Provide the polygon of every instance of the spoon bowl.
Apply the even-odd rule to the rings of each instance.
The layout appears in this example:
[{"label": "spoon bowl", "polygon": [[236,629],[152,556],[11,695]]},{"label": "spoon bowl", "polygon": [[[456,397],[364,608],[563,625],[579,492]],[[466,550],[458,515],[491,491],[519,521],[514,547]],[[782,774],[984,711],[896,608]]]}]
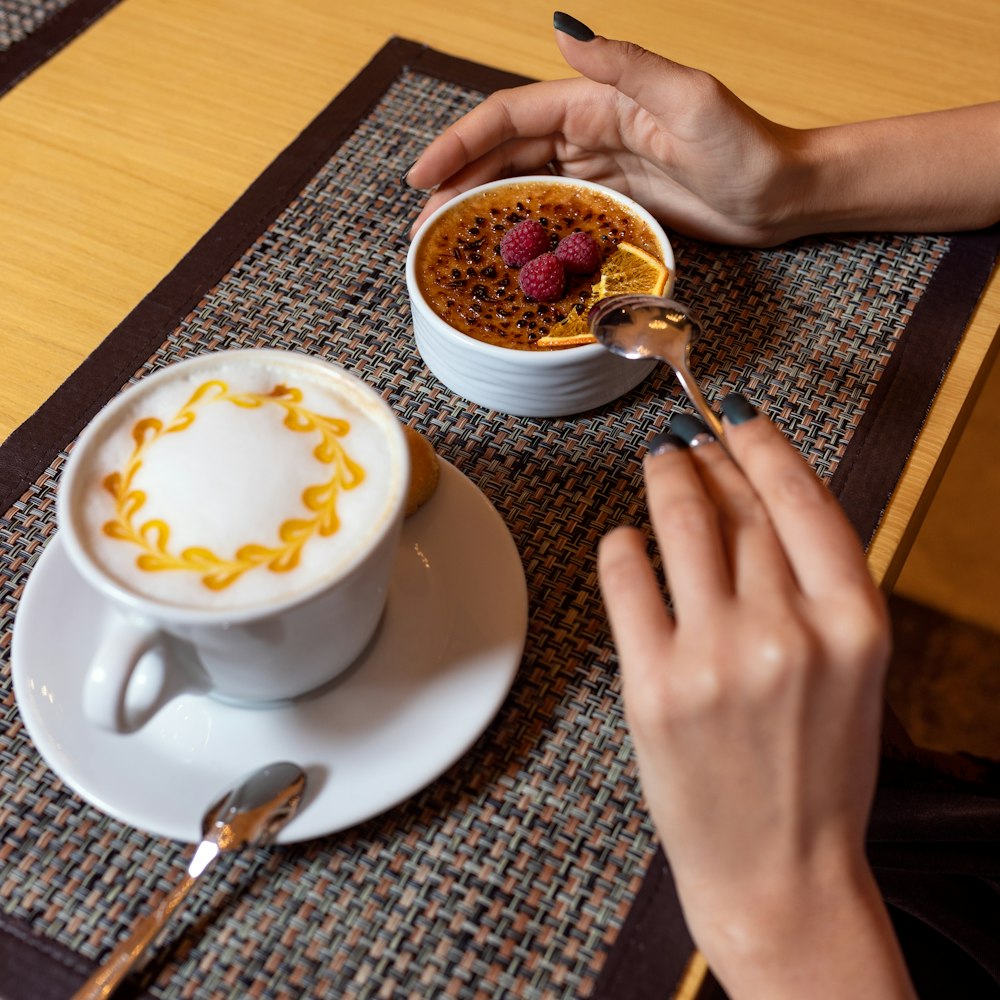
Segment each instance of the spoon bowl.
[{"label": "spoon bowl", "polygon": [[277,762],[255,770],[239,781],[206,810],[202,823],[202,839],[189,863],[185,876],[158,905],[152,914],[137,921],[131,933],[118,944],[101,966],[74,995],[74,1000],[96,1000],[110,997],[147,950],[203,872],[220,853],[240,851],[248,847],[269,845],[281,829],[297,812],[305,790],[306,776],[299,766],[286,762]]},{"label": "spoon bowl", "polygon": [[250,846],[267,846],[298,811],[305,788],[306,778],[301,768],[289,762],[278,762],[254,771],[221,796],[205,813],[202,826],[203,842],[217,841],[220,851],[240,850]]},{"label": "spoon bowl", "polygon": [[671,365],[683,389],[717,439],[724,441],[724,432],[721,420],[708,404],[690,370],[689,361],[692,344],[700,334],[700,324],[683,305],[672,299],[648,295],[621,295],[602,299],[591,308],[588,317],[591,330],[598,342],[613,354],[632,360],[661,360]]}]

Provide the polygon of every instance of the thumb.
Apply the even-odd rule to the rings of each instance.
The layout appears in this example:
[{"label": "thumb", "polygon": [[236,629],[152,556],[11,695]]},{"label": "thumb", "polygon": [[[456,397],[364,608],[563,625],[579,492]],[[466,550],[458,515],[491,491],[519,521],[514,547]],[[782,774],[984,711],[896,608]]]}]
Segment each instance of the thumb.
[{"label": "thumb", "polygon": [[660,56],[632,42],[612,40],[593,34],[589,28],[568,15],[557,12],[554,18],[557,43],[563,56],[569,65],[584,76],[596,82],[611,85],[645,109],[655,114],[678,108],[678,87],[693,85],[696,77],[705,77],[704,73]]}]

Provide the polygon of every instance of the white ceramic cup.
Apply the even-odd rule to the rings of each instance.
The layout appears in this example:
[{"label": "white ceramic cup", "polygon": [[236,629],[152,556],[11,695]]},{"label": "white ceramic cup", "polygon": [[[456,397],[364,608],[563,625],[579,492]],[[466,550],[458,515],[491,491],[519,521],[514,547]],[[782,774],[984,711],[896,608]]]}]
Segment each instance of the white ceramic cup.
[{"label": "white ceramic cup", "polygon": [[645,223],[658,241],[660,258],[669,270],[664,295],[669,295],[674,283],[675,259],[669,239],[657,220],[635,201],[607,187],[589,181],[546,175],[507,178],[487,183],[455,196],[429,216],[411,243],[407,256],[406,275],[416,346],[429,370],[455,394],[487,408],[518,416],[555,417],[578,413],[607,404],[635,387],[658,366],[656,360],[629,360],[612,354],[597,343],[550,351],[517,350],[482,342],[453,328],[434,311],[421,291],[416,272],[422,240],[437,220],[457,205],[483,192],[514,184],[538,183],[597,192],[621,205],[629,214]]},{"label": "white ceramic cup", "polygon": [[[56,508],[59,530],[76,571],[105,601],[99,644],[83,684],[84,712],[97,725],[120,732],[135,729],[178,690],[194,688],[240,706],[263,707],[296,698],[324,685],[350,666],[372,639],[384,609],[401,526],[409,464],[404,432],[392,411],[375,391],[346,370],[322,360],[286,350],[217,351],[174,364],[138,381],[109,403],[89,424],[74,447],[62,475]],[[116,517],[137,530],[132,543],[95,532],[109,499],[93,497],[108,471],[108,444],[145,416],[145,407],[188,396],[188,389],[209,384],[229,386],[230,397],[189,406],[168,446],[187,450],[159,485],[175,489],[178,476],[195,475],[199,464],[188,456],[211,457],[213,448],[234,451],[231,432],[243,420],[270,421],[263,439],[255,426],[243,447],[250,473],[260,461],[260,491],[243,491],[236,506],[256,503],[282,475],[287,427],[287,455],[296,449],[297,473],[312,472],[308,462],[316,463],[318,479],[341,467],[327,454],[319,461],[319,443],[332,439],[327,418],[351,414],[332,446],[341,457],[358,448],[351,435],[366,434],[366,453],[350,456],[363,470],[348,507],[345,488],[328,490],[317,505],[317,523],[338,525],[329,534],[311,527],[303,493],[276,496],[289,507],[290,539],[305,537],[300,564],[278,573],[258,562],[231,585],[250,587],[250,597],[224,596],[200,589],[208,575],[189,567],[160,570],[151,593],[141,592],[123,563],[117,545],[129,550],[127,559],[161,557],[142,548],[150,540],[163,542],[128,498]],[[154,449],[165,447],[166,432],[135,437],[144,449],[141,463],[156,471]],[[241,380],[254,385],[277,374],[280,388],[249,397]],[[204,561],[203,548],[172,551],[164,544],[164,559]],[[378,483],[364,475],[364,465],[377,453]],[[187,587],[182,599],[155,590],[174,585]],[[278,454],[263,454],[262,440],[281,443]],[[280,557],[283,544],[276,523],[270,537]],[[310,399],[323,400],[317,414],[306,407]],[[304,386],[307,396],[297,404],[292,393]],[[244,513],[230,505],[234,521]],[[226,432],[210,429],[215,418]],[[116,537],[130,533],[119,526]]]}]

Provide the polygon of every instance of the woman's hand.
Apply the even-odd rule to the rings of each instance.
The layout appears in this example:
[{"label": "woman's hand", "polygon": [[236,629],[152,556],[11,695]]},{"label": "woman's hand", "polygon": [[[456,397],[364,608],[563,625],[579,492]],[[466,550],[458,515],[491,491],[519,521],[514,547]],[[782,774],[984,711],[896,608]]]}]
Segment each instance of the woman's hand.
[{"label": "woman's hand", "polygon": [[761,118],[710,75],[660,57],[633,44],[596,37],[584,42],[557,30],[557,42],[568,63],[582,74],[581,78],[539,83],[494,93],[431,143],[407,174],[408,183],[421,188],[438,187],[413,228],[448,197],[491,179],[541,171],[551,162],[566,176],[601,182],[634,198],[674,229],[698,237],[739,244],[763,245],[782,241],[790,233],[783,219],[804,176],[789,152],[797,133]]},{"label": "woman's hand", "polygon": [[599,560],[600,581],[621,663],[625,711],[633,736],[644,794],[671,865],[690,931],[733,998],[913,997],[894,936],[865,859],[862,845],[876,777],[883,684],[889,648],[886,608],[870,577],[857,537],[836,502],[778,430],[740,397],[729,397],[725,407],[732,460],[694,417],[680,417],[646,460],[648,506],[673,606],[671,614],[647,556],[645,538],[634,528],[619,528],[603,539]]},{"label": "woman's hand", "polygon": [[556,14],[557,42],[567,62],[582,75],[578,78],[533,84],[494,93],[430,144],[406,175],[410,185],[434,191],[412,230],[449,197],[487,180],[542,171],[550,163],[566,176],[597,181],[635,198],[671,229],[693,237],[738,245],[769,246],[811,233],[884,230],[935,231],[979,228],[1000,220],[1000,172],[996,168],[996,150],[1000,141],[1000,102],[957,109],[801,130],[780,125],[757,114],[710,74],[668,60],[631,43],[596,36],[573,18]]}]

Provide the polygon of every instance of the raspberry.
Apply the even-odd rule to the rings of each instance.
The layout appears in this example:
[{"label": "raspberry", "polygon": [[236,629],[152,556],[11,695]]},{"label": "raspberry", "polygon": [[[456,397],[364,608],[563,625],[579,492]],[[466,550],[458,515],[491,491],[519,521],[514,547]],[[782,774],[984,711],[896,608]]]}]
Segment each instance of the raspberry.
[{"label": "raspberry", "polygon": [[563,266],[554,253],[545,253],[524,264],[519,275],[519,283],[525,294],[533,300],[545,302],[554,301],[561,296],[565,286],[565,275]]},{"label": "raspberry", "polygon": [[563,238],[556,247],[555,254],[562,263],[566,271],[571,274],[588,274],[597,270],[600,265],[600,253],[597,243],[586,233],[577,231]]},{"label": "raspberry", "polygon": [[550,241],[548,231],[535,219],[526,219],[520,222],[503,237],[500,246],[500,255],[507,266],[517,267],[522,266],[550,249]]}]

